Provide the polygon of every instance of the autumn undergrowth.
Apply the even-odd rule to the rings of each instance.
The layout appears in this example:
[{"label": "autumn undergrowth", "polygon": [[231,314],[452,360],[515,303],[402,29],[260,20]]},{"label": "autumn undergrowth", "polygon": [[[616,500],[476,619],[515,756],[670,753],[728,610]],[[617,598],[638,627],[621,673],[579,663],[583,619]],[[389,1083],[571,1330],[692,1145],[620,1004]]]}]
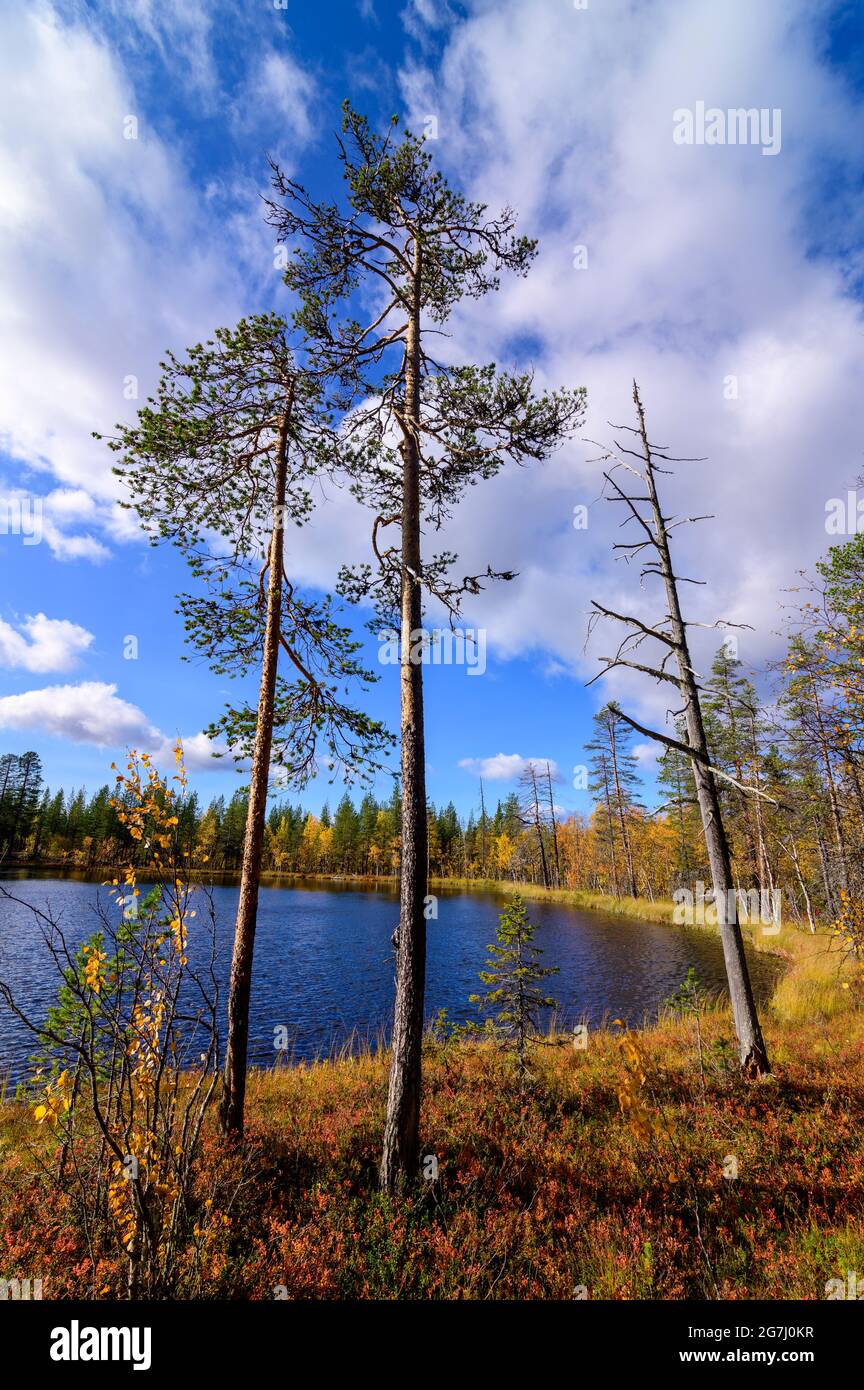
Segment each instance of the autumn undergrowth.
[{"label": "autumn undergrowth", "polygon": [[[245,1150],[226,1150],[211,1113],[203,1134],[194,1192],[201,1211],[180,1264],[175,1298],[470,1298],[741,1299],[824,1298],[827,1281],[864,1270],[864,1022],[859,985],[822,934],[785,949],[790,963],[764,1019],[774,1075],[757,1085],[739,1079],[729,1011],[713,1003],[694,1016],[669,1010],[652,1026],[633,1033],[616,1026],[589,1034],[587,1048],[574,1047],[569,1037],[549,1037],[533,1049],[530,1086],[520,1090],[511,1058],[488,1043],[463,1040],[438,1026],[426,1039],[423,1141],[429,1177],[401,1201],[380,1196],[376,1184],[389,1060],[382,1050],[251,1073]],[[77,1220],[73,1200],[52,1185],[51,1132],[35,1124],[29,1106],[8,1100],[0,1108],[0,1276],[42,1278],[45,1298],[124,1297],[124,1262]]]}]

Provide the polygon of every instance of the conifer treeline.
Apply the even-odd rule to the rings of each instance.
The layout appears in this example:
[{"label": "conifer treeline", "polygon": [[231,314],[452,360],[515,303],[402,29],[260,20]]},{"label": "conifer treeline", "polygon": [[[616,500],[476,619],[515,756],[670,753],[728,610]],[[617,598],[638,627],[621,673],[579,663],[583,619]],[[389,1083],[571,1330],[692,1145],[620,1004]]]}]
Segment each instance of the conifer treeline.
[{"label": "conifer treeline", "polygon": [[[783,913],[806,925],[854,912],[864,883],[864,534],[831,549],[800,612],[785,660],[778,664],[776,697],[765,704],[728,644],[721,646],[703,683],[706,721],[739,888],[782,891]],[[586,780],[595,804],[589,816],[563,815],[556,805],[555,776],[545,763],[527,767],[519,792],[461,818],[453,805],[428,807],[430,871],[435,876],[541,883],[621,896],[668,897],[676,888],[710,880],[688,758],[672,747],[659,759],[660,804],[648,808],[630,730],[611,705],[595,715],[593,735],[586,748]],[[92,867],[139,859],[144,855],[119,820],[108,784],[92,796],[45,789],[37,753],[0,757],[0,852],[7,859]],[[383,801],[368,793],[356,804],[347,795],[317,816],[297,804],[276,801],[268,812],[264,868],[281,873],[397,876],[400,862],[400,805],[397,791]],[[247,802],[240,791],[204,806],[192,791],[179,809],[181,843],[193,865],[231,871],[240,865]]]}]

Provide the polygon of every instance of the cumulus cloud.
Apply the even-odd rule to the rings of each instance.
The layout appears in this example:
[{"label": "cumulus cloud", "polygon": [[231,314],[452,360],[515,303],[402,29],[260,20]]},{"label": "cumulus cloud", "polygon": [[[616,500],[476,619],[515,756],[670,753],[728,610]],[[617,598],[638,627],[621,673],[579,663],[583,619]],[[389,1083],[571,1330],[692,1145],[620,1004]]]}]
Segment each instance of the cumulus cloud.
[{"label": "cumulus cloud", "polygon": [[661,745],[655,742],[637,743],[632,746],[632,753],[637,763],[643,771],[653,771],[656,767],[662,749]]},{"label": "cumulus cloud", "polygon": [[560,780],[559,770],[555,759],[537,758],[526,758],[521,755],[500,753],[494,756],[483,758],[467,758],[459,761],[458,767],[491,781],[516,781],[525,770],[532,766],[545,775],[548,765],[554,782]]},{"label": "cumulus cloud", "polygon": [[[95,26],[82,16],[64,23],[49,4],[0,10],[0,272],[5,286],[0,320],[0,443],[17,462],[54,474],[67,492],[52,501],[67,523],[112,527],[117,488],[106,447],[90,437],[94,428],[110,432],[117,418],[128,417],[153,383],[156,366],[165,349],[197,341],[217,323],[237,318],[242,296],[236,256],[223,254],[221,223],[208,221],[206,202],[189,183],[181,157],[157,135],[118,56]],[[95,542],[65,541],[73,527],[56,518],[55,555],[96,559]]]},{"label": "cumulus cloud", "polygon": [[[63,9],[42,0],[30,7],[0,6],[0,276],[5,288],[0,313],[0,448],[23,469],[51,473],[63,486],[46,505],[45,537],[55,558],[99,561],[112,543],[135,536],[134,520],[116,509],[120,485],[111,472],[112,457],[91,431],[110,434],[117,420],[130,418],[153,387],[164,349],[181,350],[237,318],[262,286],[278,290],[271,239],[261,217],[260,198],[265,172],[262,151],[286,137],[290,159],[311,138],[315,82],[289,53],[272,49],[276,13],[234,12],[244,61],[216,67],[212,9],[189,0],[137,0]],[[226,157],[223,173],[199,187],[188,169],[188,149],[151,120],[149,87],[156,69],[185,90],[194,84],[196,115],[202,102],[235,117],[225,124],[229,140],[253,130],[259,166],[239,177]]]},{"label": "cumulus cloud", "polygon": [[16,627],[0,618],[0,665],[39,673],[68,671],[76,665],[80,657],[91,645],[94,639],[92,634],[84,628],[67,620],[49,618],[43,613],[25,617]]},{"label": "cumulus cloud", "polygon": [[[824,53],[825,9],[801,0],[731,0],[727,3],[617,0],[582,10],[551,0],[478,4],[449,28],[441,59],[406,67],[401,80],[412,126],[436,112],[441,134],[434,151],[452,175],[494,208],[507,202],[518,210],[521,229],[540,237],[540,257],[529,275],[457,314],[450,352],[505,363],[531,351],[540,384],[583,384],[589,389],[584,439],[605,443],[615,434],[608,422],[632,423],[631,380],[640,380],[653,439],[708,462],[682,464],[664,486],[668,510],[681,514],[712,512],[715,520],[674,532],[679,570],[706,583],[684,589],[689,613],[703,623],[721,616],[753,626],[739,638],[742,660],[758,665],[777,650],[780,591],[826,549],[825,504],[860,473],[860,383],[864,370],[861,305],[850,291],[861,263],[846,251],[861,230],[861,217],[842,192],[860,180],[864,108],[859,97],[831,71]],[[660,591],[611,559],[619,516],[606,504],[591,506],[601,487],[596,448],[580,439],[531,472],[509,470],[471,493],[445,538],[473,570],[486,564],[520,571],[513,585],[492,587],[473,606],[494,656],[545,653],[584,678],[616,644],[616,631],[600,628],[586,655],[584,648],[590,599],[650,618],[662,609]],[[783,150],[767,160],[757,146],[676,146],[672,113],[701,101],[722,108],[782,108]],[[596,686],[598,698],[627,690],[646,710],[666,701],[639,677]],[[703,668],[720,636],[704,631],[695,637],[696,659]],[[573,505],[589,505],[588,529],[573,527]],[[586,247],[587,269],[575,267],[577,247]],[[826,159],[836,176],[825,188]]]},{"label": "cumulus cloud", "polygon": [[[119,749],[130,747],[150,753],[159,761],[169,763],[175,741],[153,725],[138,707],[117,695],[117,685],[94,681],[76,684],[56,685],[0,698],[0,727],[17,730],[34,729],[46,735],[103,748]],[[211,742],[204,733],[182,740],[187,767],[191,770],[214,770],[221,765],[214,757],[214,751],[224,751],[224,745]]]},{"label": "cumulus cloud", "polygon": [[[16,536],[24,546],[46,544],[55,559],[61,561],[85,560],[97,565],[109,557],[111,551],[104,541],[111,538],[118,544],[141,538],[141,531],[134,513],[115,504],[97,501],[82,488],[57,488],[44,493],[0,485],[0,534]],[[94,534],[101,531],[103,539]]]},{"label": "cumulus cloud", "polygon": [[[723,616],[753,625],[738,642],[743,661],[758,665],[777,650],[778,594],[826,548],[825,505],[860,473],[860,383],[864,374],[864,324],[852,287],[862,267],[852,252],[863,219],[851,196],[859,184],[864,112],[860,98],[828,65],[824,8],[803,0],[608,1],[579,10],[558,0],[479,0],[461,9],[411,0],[403,15],[419,56],[400,75],[410,125],[419,130],[428,113],[439,117],[434,153],[456,183],[491,206],[514,205],[523,231],[540,237],[540,257],[528,277],[460,310],[439,350],[459,360],[534,361],[538,384],[585,384],[590,396],[585,438],[606,442],[612,421],[630,423],[632,378],[640,380],[654,439],[709,462],[685,464],[663,485],[669,511],[715,513],[715,520],[675,531],[676,563],[706,587],[685,589],[689,612],[702,623]],[[146,379],[165,347],[195,341],[249,299],[241,279],[268,248],[229,184],[192,187],[179,154],[149,126],[117,50],[81,21],[64,24],[44,5],[2,11],[0,40],[0,191],[3,209],[0,272],[8,288],[0,318],[0,430],[15,456],[61,480],[46,538],[57,556],[97,559],[122,532],[107,457],[88,432],[117,418],[127,373]],[[519,578],[479,595],[466,619],[486,629],[490,657],[540,656],[540,670],[585,678],[616,644],[616,632],[600,629],[585,653],[590,597],[651,619],[662,597],[611,558],[618,517],[596,500],[601,478],[594,447],[580,439],[539,468],[511,470],[471,491],[440,543],[461,553],[466,572],[515,568]],[[290,565],[301,581],[330,587],[340,563],[368,558],[368,522],[349,495],[337,491],[307,529],[291,537]],[[748,146],[680,146],[673,141],[674,112],[703,100],[714,107],[782,109],[783,148],[773,159]],[[294,146],[310,139],[315,97],[307,74],[270,39],[251,47],[251,73],[259,75]],[[133,18],[168,51],[184,29],[213,56],[208,8],[134,0]],[[662,722],[666,696],[639,677],[620,673],[593,689]],[[696,630],[695,663],[704,670],[719,634]],[[139,140],[122,139],[124,118],[139,112]],[[589,504],[588,528],[572,526],[575,504]],[[56,140],[55,111],[64,111],[64,139]],[[587,268],[574,267],[576,246],[586,248]],[[57,236],[56,207],[64,208],[63,237]],[[97,503],[89,516],[80,489]]]}]

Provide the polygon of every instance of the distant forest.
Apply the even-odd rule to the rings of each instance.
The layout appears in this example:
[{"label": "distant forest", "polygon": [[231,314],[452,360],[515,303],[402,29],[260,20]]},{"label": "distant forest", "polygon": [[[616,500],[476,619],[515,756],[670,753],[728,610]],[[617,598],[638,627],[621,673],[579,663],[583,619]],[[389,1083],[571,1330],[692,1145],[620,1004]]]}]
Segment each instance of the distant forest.
[{"label": "distant forest", "polygon": [[[760,703],[753,684],[727,642],[717,652],[704,686],[706,728],[715,765],[722,775],[722,799],[738,888],[782,891],[784,915],[803,925],[849,913],[864,876],[864,786],[857,614],[839,612],[864,551],[864,537],[855,537],[822,564],[822,609],[807,635],[795,634],[784,661],[778,665],[779,691],[771,704]],[[427,807],[430,871],[433,876],[514,881],[656,900],[710,875],[688,758],[669,746],[658,759],[659,804],[648,808],[630,727],[611,704],[594,716],[594,731],[576,771],[594,798],[590,815],[565,814],[558,804],[561,773],[543,761],[526,766],[517,791],[492,806],[480,785],[476,810],[461,818],[453,804]],[[0,853],[7,862],[39,862],[85,868],[147,862],[146,840],[136,844],[118,818],[119,804],[109,784],[92,795],[45,788],[38,753],[0,756]],[[267,815],[263,865],[266,871],[297,874],[398,876],[400,868],[401,807],[398,789],[387,800],[347,795],[317,816],[299,804],[275,800]],[[229,871],[240,869],[248,802],[246,789],[203,805],[196,791],[188,792],[178,808],[180,845],[190,867]],[[757,788],[762,795],[744,795],[741,786]]]}]

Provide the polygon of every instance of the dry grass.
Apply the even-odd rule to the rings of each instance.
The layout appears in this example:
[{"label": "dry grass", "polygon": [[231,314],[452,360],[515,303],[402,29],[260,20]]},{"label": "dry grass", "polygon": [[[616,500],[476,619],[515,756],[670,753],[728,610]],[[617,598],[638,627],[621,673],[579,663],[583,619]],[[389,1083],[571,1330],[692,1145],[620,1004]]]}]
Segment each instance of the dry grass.
[{"label": "dry grass", "polygon": [[[827,1281],[864,1268],[864,1009],[860,986],[825,933],[810,935],[785,926],[777,936],[751,932],[753,948],[780,953],[788,964],[763,1019],[775,1074],[763,1083],[745,1084],[738,1076],[729,1010],[716,1004],[700,1015],[701,1063],[695,1021],[668,1015],[640,1034],[594,1031],[584,1052],[554,1037],[536,1048],[532,1090],[521,1095],[510,1060],[492,1047],[429,1035],[426,1045],[422,1144],[437,1159],[439,1175],[396,1202],[379,1195],[376,1178],[385,1106],[388,1057],[381,1051],[251,1074],[248,1098],[248,1146],[244,1155],[227,1152],[211,1118],[200,1159],[195,1233],[175,1296],[266,1299],[283,1290],[290,1298],[571,1298],[581,1285],[593,1299],[823,1298]],[[84,1236],[73,1195],[58,1192],[50,1179],[51,1133],[35,1125],[28,1106],[0,1103],[0,1277],[42,1277],[45,1297],[123,1296],[123,1260],[104,1230]],[[589,894],[537,892],[583,908],[612,908]],[[671,920],[671,904],[633,904],[633,914],[659,921]]]}]

